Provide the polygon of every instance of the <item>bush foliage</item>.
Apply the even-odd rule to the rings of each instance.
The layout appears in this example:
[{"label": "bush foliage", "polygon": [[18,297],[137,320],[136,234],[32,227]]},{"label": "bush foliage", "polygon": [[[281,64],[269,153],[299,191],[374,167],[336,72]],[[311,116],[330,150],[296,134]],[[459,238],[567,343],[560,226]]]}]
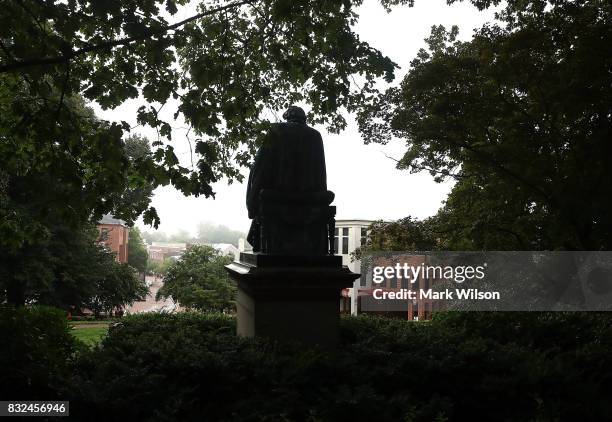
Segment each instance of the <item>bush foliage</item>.
[{"label": "bush foliage", "polygon": [[3,397],[10,399],[70,399],[71,415],[80,420],[128,420],[161,421],[219,420],[230,421],[326,421],[361,420],[398,421],[463,420],[467,419],[521,421],[562,420],[605,420],[612,412],[612,404],[608,399],[612,386],[612,326],[609,315],[568,313],[439,313],[433,321],[418,323],[363,316],[343,318],[341,324],[342,346],[334,352],[306,348],[297,344],[281,344],[263,339],[236,338],[234,317],[212,313],[152,314],[128,316],[112,326],[102,343],[92,348],[77,347],[62,312],[47,308],[0,308],[0,330],[3,338],[10,339],[1,351]]},{"label": "bush foliage", "polygon": [[77,347],[75,340],[70,334],[65,312],[52,308],[40,306],[15,308],[8,306],[0,306],[0,337],[2,345],[0,349],[0,397],[4,400],[14,399],[29,400],[49,400],[57,398],[71,372],[70,361]]},{"label": "bush foliage", "polygon": [[603,420],[612,410],[606,391],[612,391],[612,330],[607,316],[599,314],[441,314],[432,322],[417,323],[368,317],[351,317],[342,319],[342,346],[336,353],[309,349],[296,345],[236,338],[233,318],[215,314],[186,313],[178,315],[157,314],[128,317],[112,329],[100,346],[81,355],[75,372],[72,409],[103,421],[116,418],[142,420],[298,420],[325,421],[348,420],[460,420],[475,417],[486,420]]}]

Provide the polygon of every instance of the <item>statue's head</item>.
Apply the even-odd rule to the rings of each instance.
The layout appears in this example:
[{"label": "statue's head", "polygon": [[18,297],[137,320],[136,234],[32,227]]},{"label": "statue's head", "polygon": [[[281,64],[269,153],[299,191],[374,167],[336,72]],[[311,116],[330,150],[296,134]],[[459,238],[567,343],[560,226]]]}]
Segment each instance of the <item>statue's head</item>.
[{"label": "statue's head", "polygon": [[289,122],[299,123],[306,124],[306,116],[305,112],[301,107],[291,105],[283,114],[283,118]]}]

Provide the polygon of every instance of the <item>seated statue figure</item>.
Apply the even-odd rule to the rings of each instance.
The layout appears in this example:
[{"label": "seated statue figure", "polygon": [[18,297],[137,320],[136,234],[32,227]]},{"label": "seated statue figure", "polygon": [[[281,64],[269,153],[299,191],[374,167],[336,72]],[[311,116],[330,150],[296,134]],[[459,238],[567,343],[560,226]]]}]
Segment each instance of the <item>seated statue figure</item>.
[{"label": "seated statue figure", "polygon": [[253,219],[247,240],[253,247],[254,252],[283,255],[324,255],[333,254],[333,240],[335,207],[328,205],[334,200],[334,194],[327,190],[325,161],[323,143],[320,133],[306,124],[306,116],[304,110],[292,105],[283,115],[286,122],[274,124],[262,141],[249,176],[246,200],[249,218]]}]

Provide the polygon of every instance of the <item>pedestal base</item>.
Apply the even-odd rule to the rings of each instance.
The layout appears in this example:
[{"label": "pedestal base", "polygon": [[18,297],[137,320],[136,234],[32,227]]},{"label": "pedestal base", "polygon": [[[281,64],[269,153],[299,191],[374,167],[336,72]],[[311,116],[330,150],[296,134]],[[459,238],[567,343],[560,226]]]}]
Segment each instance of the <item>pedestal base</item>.
[{"label": "pedestal base", "polygon": [[335,347],[339,340],[339,321],[340,293],[343,288],[352,286],[353,281],[361,275],[352,272],[341,263],[341,257],[331,256],[310,257],[280,256],[257,254],[241,254],[240,262],[235,262],[226,266],[231,278],[237,282],[238,288],[237,311],[237,334],[246,337],[260,336],[285,341],[297,341],[310,345],[320,345],[326,347]]}]

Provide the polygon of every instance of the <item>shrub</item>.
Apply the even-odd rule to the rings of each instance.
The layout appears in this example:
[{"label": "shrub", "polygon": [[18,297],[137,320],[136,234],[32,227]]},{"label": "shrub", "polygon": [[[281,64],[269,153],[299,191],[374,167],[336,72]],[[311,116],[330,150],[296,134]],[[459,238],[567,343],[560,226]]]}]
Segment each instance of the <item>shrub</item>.
[{"label": "shrub", "polygon": [[0,337],[3,345],[0,349],[0,389],[2,400],[16,399],[27,400],[45,399],[49,400],[60,396],[70,372],[70,360],[77,346],[69,331],[65,312],[57,309],[42,306],[20,307],[0,306]]},{"label": "shrub", "polygon": [[96,420],[130,419],[143,420],[295,420],[330,421],[343,420],[412,421],[480,419],[491,420],[603,420],[612,410],[606,394],[611,391],[612,337],[608,316],[599,314],[443,314],[426,324],[359,316],[342,318],[342,347],[333,353],[292,344],[280,344],[262,339],[242,339],[235,336],[234,319],[225,315],[188,313],[179,315],[153,314],[126,317],[112,329],[100,346],[82,354],[73,383],[76,387],[70,409]]},{"label": "shrub", "polygon": [[[606,397],[608,391],[612,391],[612,315],[608,313],[546,312],[469,313],[439,313],[434,320],[434,326],[443,328],[447,333],[454,333],[464,339],[464,344],[475,339],[482,339],[500,346],[500,353],[513,349],[523,351],[523,357],[514,363],[515,370],[510,374],[512,380],[523,379],[527,382],[520,385],[520,396],[525,397],[537,404],[537,413],[541,419],[557,420],[602,420],[612,413],[612,405]],[[487,372],[487,368],[479,365],[482,372]],[[493,358],[492,351],[487,357]],[[505,396],[509,401],[511,396]]]}]

